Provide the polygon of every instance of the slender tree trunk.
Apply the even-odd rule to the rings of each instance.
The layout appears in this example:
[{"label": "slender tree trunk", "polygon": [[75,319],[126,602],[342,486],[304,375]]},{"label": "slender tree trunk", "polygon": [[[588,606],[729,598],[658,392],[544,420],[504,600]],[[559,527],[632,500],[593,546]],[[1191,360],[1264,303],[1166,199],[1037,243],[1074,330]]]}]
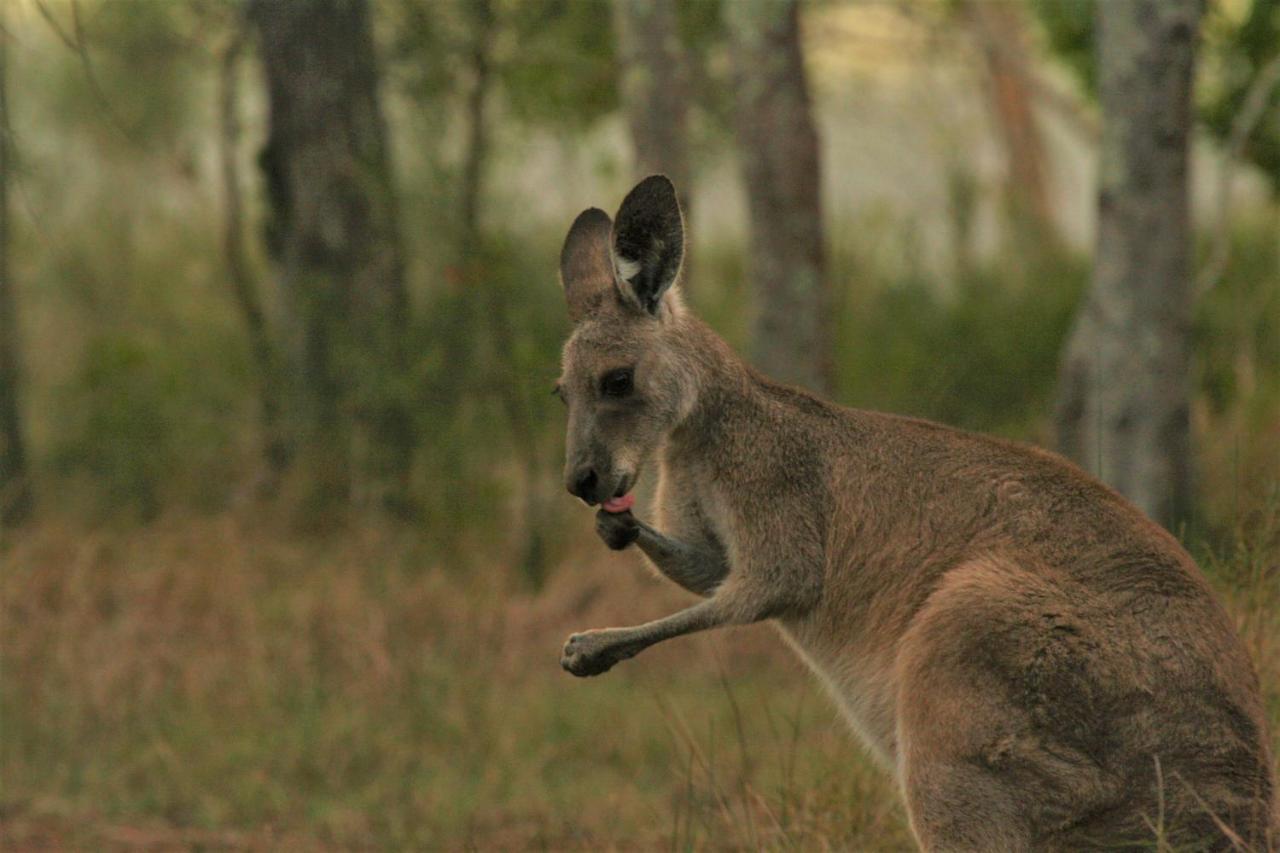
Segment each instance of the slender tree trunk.
[{"label": "slender tree trunk", "polygon": [[826,391],[832,387],[833,364],[830,301],[825,262],[818,143],[801,47],[798,0],[736,0],[725,7],[735,75],[736,127],[750,210],[750,274],[755,297],[752,351],[757,365],[777,379]]},{"label": "slender tree trunk", "polygon": [[378,94],[378,73],[367,0],[252,0],[249,12],[260,33],[270,112],[270,135],[261,156],[273,218],[267,239],[280,265],[283,287],[298,319],[299,361],[312,452],[310,460],[320,478],[322,498],[376,498],[393,508],[405,510],[415,434],[406,395],[404,339],[408,311],[389,158]]},{"label": "slender tree trunk", "polygon": [[7,89],[7,43],[9,36],[0,13],[0,526],[17,524],[28,515],[32,505],[32,495],[26,463],[25,445],[20,414],[18,351],[16,307],[8,255],[10,224],[7,192],[12,165],[10,135],[11,126]]},{"label": "slender tree trunk", "polygon": [[1026,24],[1021,3],[1004,0],[965,0],[961,9],[974,36],[986,67],[988,82],[987,93],[998,130],[1003,141],[1008,169],[1008,197],[1010,212],[1015,226],[1030,225],[1031,234],[1019,234],[1019,237],[1045,237],[1053,234],[1043,145],[1033,108],[1033,97],[1028,76],[1030,64],[1026,52]]},{"label": "slender tree trunk", "polygon": [[[467,143],[462,172],[460,253],[469,293],[483,301],[483,305],[469,306],[464,321],[470,323],[478,308],[488,326],[488,337],[493,347],[492,363],[499,374],[492,386],[496,387],[524,478],[521,507],[523,540],[518,570],[533,589],[539,588],[545,579],[546,545],[546,489],[537,429],[525,384],[509,380],[522,372],[512,349],[517,335],[508,313],[510,303],[484,269],[485,245],[481,222],[484,194],[484,180],[490,152],[490,129],[487,106],[493,89],[493,42],[498,26],[492,0],[466,0],[471,28],[471,87],[466,101]],[[460,334],[454,340],[465,343]]]},{"label": "slender tree trunk", "polygon": [[275,493],[290,458],[289,443],[281,417],[282,383],[277,356],[271,338],[257,285],[250,272],[243,238],[244,218],[237,153],[240,137],[240,124],[238,115],[239,91],[237,75],[246,29],[238,22],[222,57],[220,84],[220,118],[219,155],[224,194],[224,249],[232,292],[245,324],[251,352],[259,383],[259,425],[262,448],[263,470],[258,486],[259,493],[270,496]]},{"label": "slender tree trunk", "polygon": [[1172,529],[1187,519],[1193,493],[1189,415],[1191,290],[1188,178],[1194,60],[1201,0],[1110,0],[1098,4],[1099,84],[1104,125],[1101,146],[1098,237],[1092,286],[1076,319],[1064,355],[1055,418],[1060,449],[1121,491],[1154,519]]},{"label": "slender tree trunk", "polygon": [[[665,173],[674,182],[687,222],[691,215],[690,198],[691,178],[688,133],[690,90],[688,62],[679,34],[676,0],[614,0],[614,19],[622,70],[622,99],[630,130],[637,179],[656,173]],[[687,273],[689,260],[686,243],[685,268]]]},{"label": "slender tree trunk", "polygon": [[467,144],[463,167],[461,194],[462,251],[467,262],[480,247],[480,217],[484,172],[487,165],[489,146],[489,128],[487,120],[487,107],[491,90],[492,68],[492,44],[495,27],[494,11],[490,0],[466,0],[465,7],[469,13],[471,42],[470,49],[472,85],[467,98]]}]

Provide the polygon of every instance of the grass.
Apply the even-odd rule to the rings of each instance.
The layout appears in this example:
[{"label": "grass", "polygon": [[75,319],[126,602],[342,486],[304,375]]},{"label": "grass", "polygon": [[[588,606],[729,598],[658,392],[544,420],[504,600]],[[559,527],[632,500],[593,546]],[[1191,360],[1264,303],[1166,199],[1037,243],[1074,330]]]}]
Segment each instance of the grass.
[{"label": "grass", "polygon": [[657,615],[680,604],[680,594],[646,576],[635,557],[608,555],[584,542],[536,598],[518,593],[521,581],[500,571],[467,575],[421,561],[413,533],[389,528],[352,531],[323,540],[292,538],[248,517],[162,519],[141,529],[93,531],[45,522],[6,544],[3,552],[2,818],[7,846],[204,845],[322,848],[397,847],[597,849],[700,849],[709,846],[900,846],[909,842],[892,787],[864,757],[806,675],[765,626],[671,643],[600,679],[574,681],[557,667],[560,643],[574,629]]},{"label": "grass", "polygon": [[[445,571],[410,529],[371,526],[319,538],[287,535],[270,519],[229,513],[210,517],[167,517],[140,528],[92,530],[46,520],[3,545],[0,704],[0,819],[5,847],[326,849],[430,847],[456,849],[904,849],[911,843],[894,787],[857,745],[806,672],[764,625],[665,643],[597,680],[572,680],[556,666],[560,643],[571,630],[648,619],[680,605],[682,594],[646,575],[633,555],[610,555],[591,541],[586,518],[566,525],[583,538],[564,545],[569,556],[538,595],[527,595],[514,571]],[[1280,728],[1280,515],[1255,521],[1230,554],[1205,557],[1262,672],[1275,732]]]}]

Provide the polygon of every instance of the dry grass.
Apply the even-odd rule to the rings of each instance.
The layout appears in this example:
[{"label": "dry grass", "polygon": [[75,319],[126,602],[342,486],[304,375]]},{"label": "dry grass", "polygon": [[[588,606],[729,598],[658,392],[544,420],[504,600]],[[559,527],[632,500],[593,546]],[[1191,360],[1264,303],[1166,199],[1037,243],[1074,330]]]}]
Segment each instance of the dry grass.
[{"label": "dry grass", "polygon": [[[372,526],[323,539],[286,535],[270,520],[226,516],[167,519],[141,529],[95,531],[58,522],[43,522],[0,547],[2,835],[5,848],[318,849],[422,846],[456,849],[902,849],[911,845],[895,790],[862,753],[802,668],[764,626],[680,640],[655,649],[598,680],[574,681],[556,666],[560,643],[571,630],[658,616],[682,602],[681,594],[645,575],[635,557],[608,555],[587,539],[567,546],[571,557],[536,598],[518,593],[513,571],[472,572],[428,562],[413,531]],[[1256,528],[1230,558],[1208,561],[1262,670],[1273,720],[1280,716],[1280,524]]]},{"label": "dry grass", "polygon": [[893,790],[860,754],[799,666],[764,627],[671,643],[601,679],[577,682],[558,670],[559,647],[569,630],[659,614],[679,603],[680,595],[646,576],[635,559],[579,548],[591,557],[566,564],[537,598],[515,593],[516,579],[498,571],[470,575],[420,561],[411,532],[372,528],[325,540],[290,538],[244,518],[170,519],[140,530],[96,532],[49,522],[27,531],[3,549],[3,818],[8,846],[226,846],[235,848],[416,846],[587,849],[741,847],[901,846],[908,841]]}]

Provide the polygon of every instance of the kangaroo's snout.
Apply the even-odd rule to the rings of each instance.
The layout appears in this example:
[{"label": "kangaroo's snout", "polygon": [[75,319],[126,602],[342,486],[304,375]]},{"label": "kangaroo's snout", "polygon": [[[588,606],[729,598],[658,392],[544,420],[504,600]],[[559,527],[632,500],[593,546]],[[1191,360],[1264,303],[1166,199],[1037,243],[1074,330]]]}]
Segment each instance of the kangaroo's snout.
[{"label": "kangaroo's snout", "polygon": [[635,474],[625,471],[616,471],[606,466],[602,469],[594,465],[582,465],[571,470],[566,476],[566,487],[569,492],[591,506],[615,498],[620,498],[629,491],[635,481]]},{"label": "kangaroo's snout", "polygon": [[596,493],[599,482],[599,478],[593,466],[574,469],[567,478],[566,487],[571,494],[590,504],[596,503],[600,498]]}]

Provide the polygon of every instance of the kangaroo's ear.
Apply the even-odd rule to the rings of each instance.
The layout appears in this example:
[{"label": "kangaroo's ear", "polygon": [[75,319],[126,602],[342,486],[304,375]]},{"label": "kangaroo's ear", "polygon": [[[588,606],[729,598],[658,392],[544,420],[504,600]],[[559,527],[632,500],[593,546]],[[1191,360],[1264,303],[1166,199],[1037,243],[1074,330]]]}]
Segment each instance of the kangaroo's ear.
[{"label": "kangaroo's ear", "polygon": [[684,231],[682,217],[674,187],[669,179],[661,174],[643,179],[624,199],[613,227],[612,257],[620,293],[626,302],[650,314],[657,314],[662,297],[675,281],[681,266],[683,255]]},{"label": "kangaroo's ear", "polygon": [[591,208],[582,212],[574,221],[565,240],[560,257],[560,274],[567,301],[571,321],[576,323],[597,309],[605,298],[613,298],[615,291],[613,266],[610,256],[610,246],[612,223],[609,216],[601,209]]}]

